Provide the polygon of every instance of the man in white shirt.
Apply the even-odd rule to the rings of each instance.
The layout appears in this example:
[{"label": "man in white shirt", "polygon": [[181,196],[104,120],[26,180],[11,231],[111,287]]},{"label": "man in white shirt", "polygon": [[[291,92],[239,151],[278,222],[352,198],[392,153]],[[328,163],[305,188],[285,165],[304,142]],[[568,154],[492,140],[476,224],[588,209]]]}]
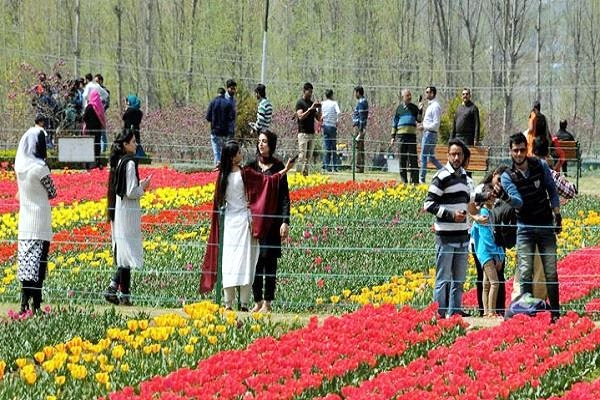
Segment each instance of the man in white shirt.
[{"label": "man in white shirt", "polygon": [[336,140],[337,136],[337,128],[339,116],[341,112],[338,103],[333,98],[333,90],[328,88],[325,92],[326,101],[325,99],[321,104],[322,116],[322,127],[324,142],[323,169],[329,172],[338,172],[340,166],[337,154],[337,144]]},{"label": "man in white shirt", "polygon": [[[437,142],[437,137],[440,126],[441,112],[441,107],[439,103],[436,99],[437,89],[433,86],[428,86],[425,91],[426,97],[428,101],[428,106],[425,112],[422,123],[417,124],[417,129],[423,131],[420,156],[421,162],[419,179],[419,183],[425,183],[427,163],[429,161],[433,163],[438,170],[444,166],[439,162],[435,156],[435,149]],[[423,107],[423,103],[419,103],[419,109]]]},{"label": "man in white shirt", "polygon": [[100,96],[102,100],[103,104],[107,104],[107,101],[109,101],[109,94],[99,83],[95,81],[91,73],[87,73],[85,77],[87,83],[84,88],[83,95],[82,94],[83,100],[82,111],[85,111],[87,104],[89,96],[93,90],[97,91]]}]

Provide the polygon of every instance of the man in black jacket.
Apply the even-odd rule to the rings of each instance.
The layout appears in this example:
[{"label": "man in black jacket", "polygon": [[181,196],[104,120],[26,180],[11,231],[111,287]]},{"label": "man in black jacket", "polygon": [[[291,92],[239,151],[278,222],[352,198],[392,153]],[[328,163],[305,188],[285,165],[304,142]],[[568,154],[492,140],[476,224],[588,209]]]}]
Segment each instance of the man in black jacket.
[{"label": "man in black jacket", "polygon": [[233,139],[233,133],[230,129],[232,119],[234,119],[234,108],[232,101],[226,98],[225,97],[225,89],[219,87],[218,94],[210,103],[206,115],[206,120],[211,123],[211,141],[215,166],[219,165],[223,144],[229,139]]},{"label": "man in black jacket", "polygon": [[478,145],[480,144],[480,121],[478,108],[471,100],[471,90],[468,88],[463,88],[462,95],[463,103],[459,105],[455,113],[453,128],[451,138],[459,138],[469,146]]}]

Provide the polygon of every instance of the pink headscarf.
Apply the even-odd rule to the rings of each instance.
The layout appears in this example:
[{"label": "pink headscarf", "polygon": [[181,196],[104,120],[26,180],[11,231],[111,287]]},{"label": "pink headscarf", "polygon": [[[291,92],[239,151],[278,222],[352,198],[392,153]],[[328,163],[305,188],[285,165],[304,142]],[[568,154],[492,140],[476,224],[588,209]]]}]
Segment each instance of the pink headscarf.
[{"label": "pink headscarf", "polygon": [[92,106],[100,122],[105,129],[106,126],[106,120],[103,103],[99,93],[95,90],[91,90],[88,100],[88,105]]}]

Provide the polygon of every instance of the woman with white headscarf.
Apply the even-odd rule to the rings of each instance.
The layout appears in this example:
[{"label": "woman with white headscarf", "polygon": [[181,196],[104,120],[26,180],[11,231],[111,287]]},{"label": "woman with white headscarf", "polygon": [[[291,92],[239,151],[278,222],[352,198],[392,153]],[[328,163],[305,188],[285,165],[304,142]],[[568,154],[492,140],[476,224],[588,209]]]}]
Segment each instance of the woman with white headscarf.
[{"label": "woman with white headscarf", "polygon": [[42,288],[46,273],[49,248],[52,235],[50,199],[56,197],[56,190],[46,160],[46,135],[43,116],[37,116],[35,120],[35,126],[27,130],[20,140],[15,160],[15,172],[17,176],[19,208],[18,235],[18,267],[17,278],[22,283],[21,298],[21,313],[26,313],[30,308],[29,303],[32,299],[32,309],[34,313],[40,309],[42,298]]}]

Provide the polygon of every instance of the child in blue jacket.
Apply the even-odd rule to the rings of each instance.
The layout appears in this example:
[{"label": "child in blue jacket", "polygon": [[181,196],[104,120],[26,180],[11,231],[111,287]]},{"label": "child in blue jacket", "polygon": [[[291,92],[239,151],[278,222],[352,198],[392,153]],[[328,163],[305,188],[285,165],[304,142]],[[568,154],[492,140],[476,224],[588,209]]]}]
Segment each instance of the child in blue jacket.
[{"label": "child in blue jacket", "polygon": [[[472,226],[471,234],[474,241],[476,255],[482,266],[484,271],[483,284],[483,296],[484,316],[491,317],[495,317],[495,308],[497,300],[499,284],[499,280],[497,271],[501,269],[505,258],[504,250],[501,246],[497,245],[494,239],[493,220],[493,216],[490,210],[494,205],[495,199],[492,198],[484,203],[480,211],[480,216],[487,216],[487,223],[480,223],[475,221]],[[493,190],[489,186],[483,190]]]}]

